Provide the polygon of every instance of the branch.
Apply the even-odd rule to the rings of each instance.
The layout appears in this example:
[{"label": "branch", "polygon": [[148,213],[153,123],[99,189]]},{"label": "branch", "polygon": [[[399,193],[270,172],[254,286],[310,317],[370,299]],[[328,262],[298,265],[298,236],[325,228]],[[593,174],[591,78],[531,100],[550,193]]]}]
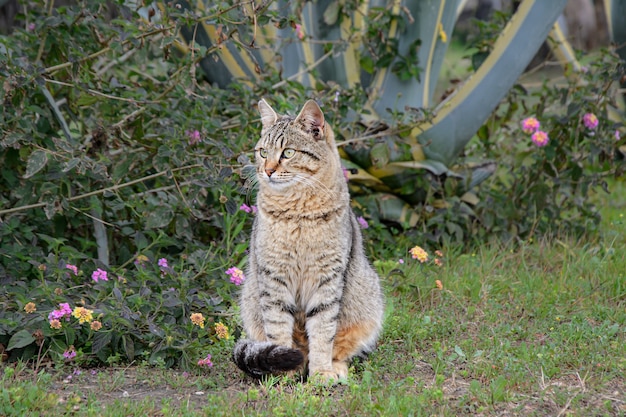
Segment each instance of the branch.
[{"label": "branch", "polygon": [[[202,164],[195,164],[168,170],[166,170],[124,183],[108,187],[77,196],[69,197],[66,201],[72,202],[96,195],[102,194],[106,192],[119,190],[135,184],[163,176],[171,172],[176,172],[189,169],[202,167]],[[0,216],[3,215],[26,210],[36,208],[44,207],[48,203],[37,203],[28,205],[16,207],[10,209],[0,210]]]}]

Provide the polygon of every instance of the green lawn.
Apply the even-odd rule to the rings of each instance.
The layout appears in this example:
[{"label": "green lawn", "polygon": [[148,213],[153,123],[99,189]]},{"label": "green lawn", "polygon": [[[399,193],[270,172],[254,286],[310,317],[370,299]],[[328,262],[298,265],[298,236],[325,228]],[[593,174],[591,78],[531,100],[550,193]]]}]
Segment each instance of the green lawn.
[{"label": "green lawn", "polygon": [[[213,354],[213,368],[188,375],[178,370],[167,370],[134,363],[127,367],[89,370],[41,364],[35,373],[33,364],[3,365],[0,382],[0,416],[44,415],[117,416],[287,415],[291,416],[526,415],[626,415],[626,258],[623,254],[626,243],[626,186],[616,182],[612,194],[596,196],[603,213],[603,239],[597,242],[534,241],[513,247],[482,247],[471,253],[445,252],[444,266],[422,266],[408,256],[403,266],[388,260],[381,266],[388,295],[385,329],[378,348],[367,361],[354,365],[348,382],[331,388],[277,377],[261,383],[245,378],[230,361],[227,349]],[[434,286],[437,278],[443,285],[443,291]]]}]

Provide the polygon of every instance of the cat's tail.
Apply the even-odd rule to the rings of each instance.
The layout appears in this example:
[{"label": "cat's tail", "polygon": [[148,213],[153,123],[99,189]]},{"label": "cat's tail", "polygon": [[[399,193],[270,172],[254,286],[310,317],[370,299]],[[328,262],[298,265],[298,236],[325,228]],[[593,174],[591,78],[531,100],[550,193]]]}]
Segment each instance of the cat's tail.
[{"label": "cat's tail", "polygon": [[241,339],[235,346],[233,353],[233,360],[238,367],[249,375],[253,377],[259,378],[265,375],[294,370],[298,368],[304,361],[304,357],[300,350],[284,346],[277,345],[270,342],[263,342],[246,339]]}]

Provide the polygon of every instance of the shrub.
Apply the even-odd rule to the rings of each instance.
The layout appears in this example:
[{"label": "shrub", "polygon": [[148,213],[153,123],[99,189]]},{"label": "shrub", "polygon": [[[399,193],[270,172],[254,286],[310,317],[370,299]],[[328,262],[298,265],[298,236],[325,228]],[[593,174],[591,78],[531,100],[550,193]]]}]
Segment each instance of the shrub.
[{"label": "shrub", "polygon": [[[410,155],[410,146],[401,135],[412,128],[411,122],[429,116],[428,108],[407,114],[395,111],[392,126],[378,126],[374,132],[353,119],[354,111],[363,108],[367,95],[360,86],[338,92],[335,86],[320,82],[312,90],[267,71],[255,85],[239,82],[222,89],[205,84],[198,64],[206,57],[213,59],[220,46],[176,50],[178,30],[199,20],[189,12],[165,3],[161,26],[139,19],[139,13],[119,4],[107,13],[110,1],[95,1],[45,11],[27,2],[20,29],[0,40],[0,73],[3,78],[0,145],[0,351],[11,360],[50,357],[59,362],[79,360],[83,364],[110,363],[139,359],[166,365],[210,364],[207,347],[226,348],[230,340],[223,337],[226,326],[236,335],[233,300],[241,278],[233,267],[243,268],[252,214],[239,208],[252,204],[254,196],[244,171],[260,131],[254,103],[265,96],[282,112],[295,111],[310,95],[320,100],[340,142],[360,138],[347,152],[366,152],[365,167],[395,157],[387,149]],[[404,253],[410,241],[434,245],[495,237],[507,239],[565,231],[580,234],[592,232],[598,218],[588,197],[591,189],[623,171],[622,140],[614,140],[619,125],[609,119],[610,90],[624,70],[607,52],[584,73],[559,86],[546,83],[538,93],[514,89],[466,150],[465,164],[473,158],[498,160],[500,168],[495,176],[472,194],[470,184],[454,176],[414,170],[398,184],[396,201],[410,206],[417,218],[403,222],[400,209],[370,197],[377,188],[352,183],[356,210],[369,219],[369,250],[383,258]],[[532,116],[539,120],[550,141],[539,149],[519,126],[521,119]],[[377,222],[380,208],[398,210],[397,222]],[[591,129],[580,122],[587,112],[596,116],[599,124]],[[223,13],[217,5],[206,13],[219,22]]]}]

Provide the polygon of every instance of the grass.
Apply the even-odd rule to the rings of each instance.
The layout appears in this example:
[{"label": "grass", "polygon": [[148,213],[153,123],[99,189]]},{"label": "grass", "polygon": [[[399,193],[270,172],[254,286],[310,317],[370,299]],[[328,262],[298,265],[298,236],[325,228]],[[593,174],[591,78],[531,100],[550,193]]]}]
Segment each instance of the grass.
[{"label": "grass", "polygon": [[[514,247],[488,246],[467,254],[448,249],[443,267],[423,266],[409,260],[390,275],[391,261],[382,268],[388,296],[385,329],[378,348],[367,361],[354,365],[348,382],[331,388],[278,377],[259,382],[244,378],[231,362],[228,350],[213,352],[214,368],[190,373],[140,365],[92,370],[50,365],[35,372],[30,364],[4,364],[0,374],[0,416],[42,415],[113,416],[131,415],[162,416],[244,415],[249,416],[311,416],[550,415],[625,415],[626,407],[626,260],[623,254],[626,243],[626,192],[624,183],[614,183],[612,195],[597,195],[603,214],[603,239],[596,242],[554,241],[531,241]],[[437,278],[444,284],[441,291],[433,284]]]}]

